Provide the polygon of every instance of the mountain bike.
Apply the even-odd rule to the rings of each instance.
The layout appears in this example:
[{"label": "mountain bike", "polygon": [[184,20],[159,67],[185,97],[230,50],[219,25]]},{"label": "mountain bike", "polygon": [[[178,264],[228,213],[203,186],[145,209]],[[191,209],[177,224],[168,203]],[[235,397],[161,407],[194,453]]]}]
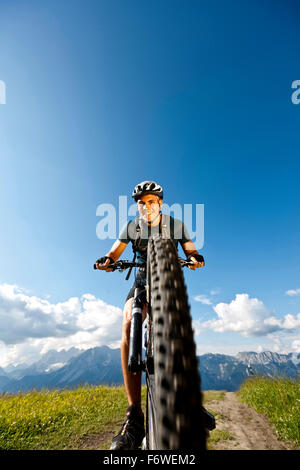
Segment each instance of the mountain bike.
[{"label": "mountain bike", "polygon": [[[146,412],[146,437],[143,448],[154,450],[167,450],[191,449],[206,450],[206,432],[205,419],[203,415],[201,387],[189,306],[182,268],[193,264],[178,257],[177,249],[173,241],[158,237],[148,239],[147,264],[122,260],[112,263],[108,266],[114,270],[124,271],[129,268],[138,268],[146,271],[146,287],[136,287],[133,301],[128,366],[130,372],[134,374],[141,371],[145,371],[147,391]],[[142,355],[142,311],[146,304],[145,359]]]}]

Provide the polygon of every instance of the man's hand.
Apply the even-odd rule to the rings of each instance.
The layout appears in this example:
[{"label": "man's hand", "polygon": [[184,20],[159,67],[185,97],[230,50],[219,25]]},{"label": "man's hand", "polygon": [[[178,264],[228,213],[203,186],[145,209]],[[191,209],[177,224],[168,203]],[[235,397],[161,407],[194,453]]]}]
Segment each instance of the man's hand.
[{"label": "man's hand", "polygon": [[195,264],[187,267],[193,270],[197,269],[195,268],[203,267],[205,263],[203,262],[199,262],[193,257],[192,256],[189,260],[189,261],[194,263]]},{"label": "man's hand", "polygon": [[194,244],[190,239],[189,241],[183,244],[182,247],[186,256],[187,256],[187,261],[191,262],[194,264],[192,266],[188,266],[190,269],[195,270],[196,268],[203,267],[205,264],[203,256],[199,254]]},{"label": "man's hand", "polygon": [[198,254],[190,254],[188,257],[188,261],[193,263],[193,265],[189,266],[188,267],[193,270],[197,269],[195,268],[203,267],[205,264],[203,256]]},{"label": "man's hand", "polygon": [[112,258],[106,257],[106,256],[101,258],[96,261],[96,269],[103,270],[107,271],[105,272],[110,272],[114,270],[110,268],[109,269],[109,265],[113,262]]}]

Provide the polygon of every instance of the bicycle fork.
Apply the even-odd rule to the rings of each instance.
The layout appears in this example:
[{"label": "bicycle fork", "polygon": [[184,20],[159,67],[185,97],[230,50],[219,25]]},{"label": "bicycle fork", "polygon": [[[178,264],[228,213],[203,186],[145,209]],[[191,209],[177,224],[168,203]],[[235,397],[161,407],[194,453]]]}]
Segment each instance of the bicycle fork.
[{"label": "bicycle fork", "polygon": [[142,311],[144,303],[144,298],[145,288],[136,288],[135,291],[134,300],[132,306],[132,314],[130,334],[130,345],[129,350],[128,369],[131,373],[135,374],[143,370],[142,351]]}]

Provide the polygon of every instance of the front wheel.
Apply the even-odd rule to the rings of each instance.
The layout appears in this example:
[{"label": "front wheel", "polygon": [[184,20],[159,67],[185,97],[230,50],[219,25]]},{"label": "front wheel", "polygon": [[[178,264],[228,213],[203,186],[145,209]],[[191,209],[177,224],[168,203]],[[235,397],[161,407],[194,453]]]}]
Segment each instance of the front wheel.
[{"label": "front wheel", "polygon": [[206,434],[201,410],[202,400],[200,384],[200,378],[187,296],[182,270],[178,260],[178,253],[173,241],[158,237],[149,240],[148,247],[148,273],[147,271],[152,322],[152,349],[154,360],[154,374],[147,374],[148,395],[147,400],[147,425],[148,447],[152,449],[166,450],[193,449],[205,450]]}]

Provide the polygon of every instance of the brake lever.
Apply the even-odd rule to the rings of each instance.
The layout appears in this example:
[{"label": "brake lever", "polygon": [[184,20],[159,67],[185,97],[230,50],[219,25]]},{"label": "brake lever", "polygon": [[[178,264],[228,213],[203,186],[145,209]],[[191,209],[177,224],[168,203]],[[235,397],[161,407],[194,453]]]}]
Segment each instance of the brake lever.
[{"label": "brake lever", "polygon": [[184,258],[178,257],[178,259],[182,267],[186,267],[194,265],[193,264],[193,263],[183,259]]},{"label": "brake lever", "polygon": [[109,264],[108,267],[110,269],[112,269],[112,271],[119,270],[119,263],[117,260],[116,262]]},{"label": "brake lever", "polygon": [[109,268],[110,267],[112,267],[113,271],[118,270],[119,272],[123,272],[128,268],[127,266],[123,264],[122,260],[119,261],[113,262],[111,266],[109,264]]}]

